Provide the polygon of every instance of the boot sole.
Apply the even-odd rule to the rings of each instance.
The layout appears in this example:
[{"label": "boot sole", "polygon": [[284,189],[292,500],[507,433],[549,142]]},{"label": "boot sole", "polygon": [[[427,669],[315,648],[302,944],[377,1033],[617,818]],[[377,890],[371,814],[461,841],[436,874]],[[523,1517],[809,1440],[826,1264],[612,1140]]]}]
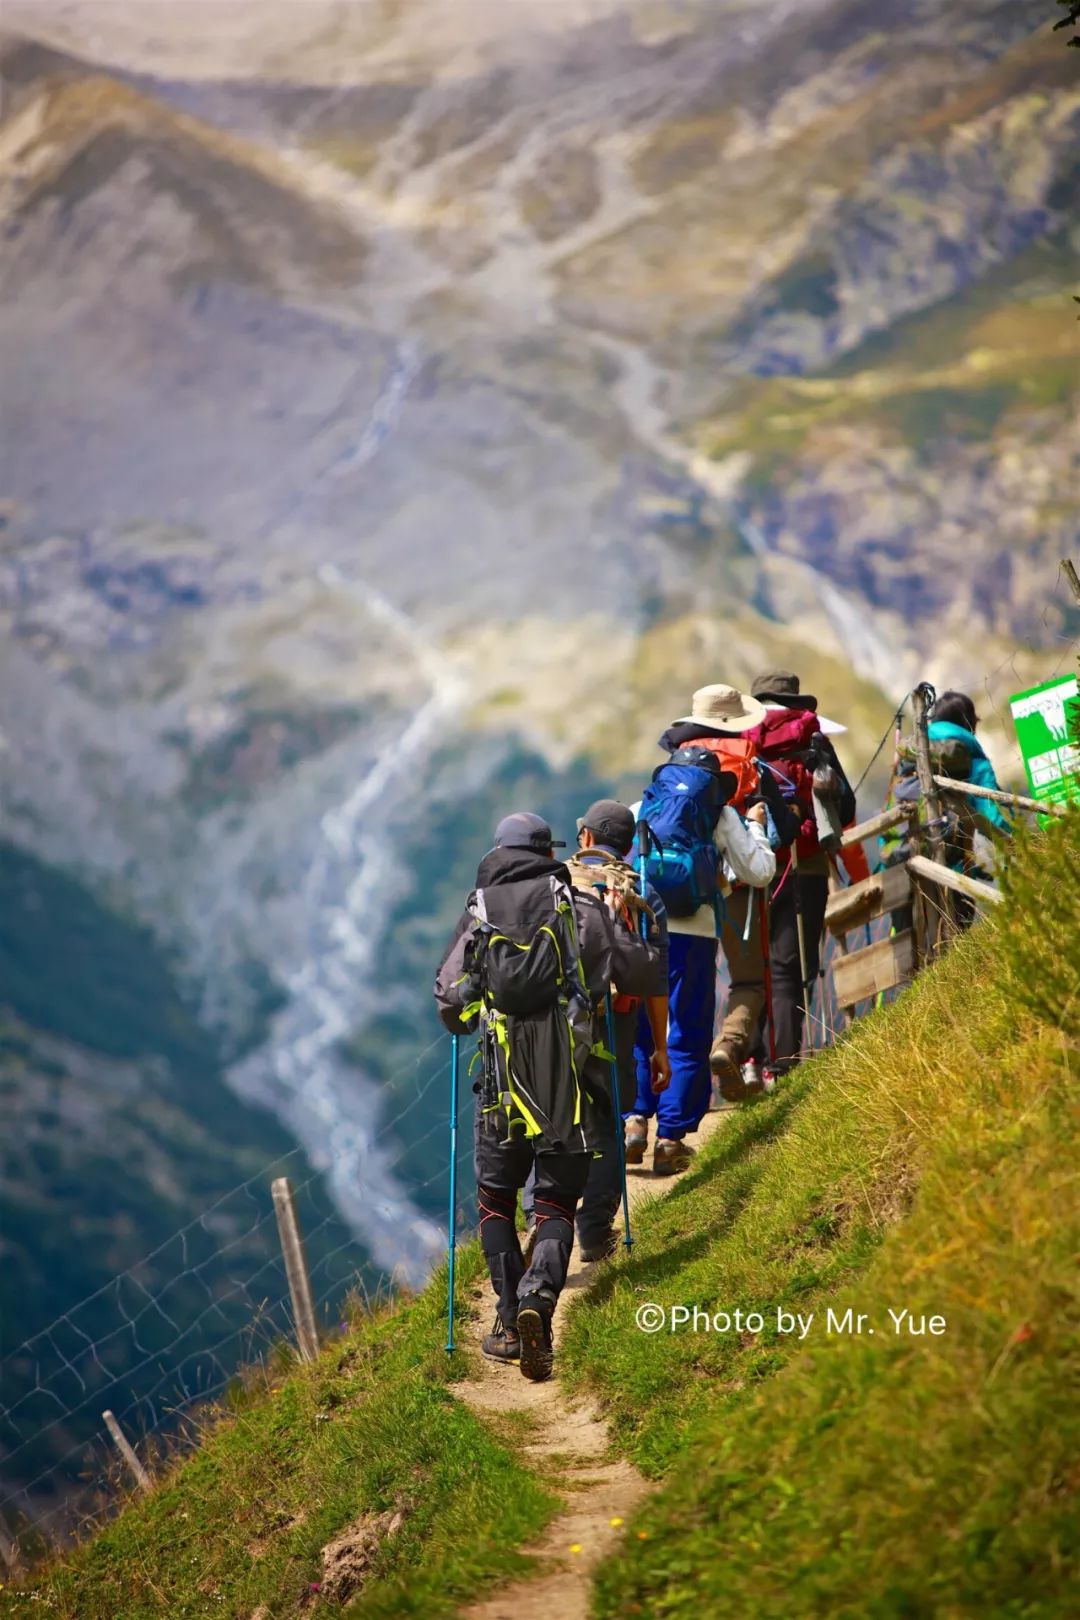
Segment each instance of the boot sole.
[{"label": "boot sole", "polygon": [[547,1341],[544,1322],[539,1311],[531,1307],[519,1311],[517,1324],[520,1342],[520,1370],[523,1376],[532,1381],[538,1382],[550,1379],[553,1371],[553,1353]]},{"label": "boot sole", "polygon": [[625,1148],[625,1160],[626,1164],[635,1166],[643,1164],[646,1149],[646,1145],[644,1142],[637,1145],[627,1145]]},{"label": "boot sole", "polygon": [[721,1097],[728,1102],[739,1102],[747,1096],[747,1090],[740,1066],[728,1057],[718,1058],[715,1054],[710,1054],[710,1069],[717,1081]]},{"label": "boot sole", "polygon": [[710,1073],[722,1084],[735,1079],[742,1085],[742,1075],[741,1066],[732,1058],[726,1055],[722,1056],[711,1052],[709,1060]]}]

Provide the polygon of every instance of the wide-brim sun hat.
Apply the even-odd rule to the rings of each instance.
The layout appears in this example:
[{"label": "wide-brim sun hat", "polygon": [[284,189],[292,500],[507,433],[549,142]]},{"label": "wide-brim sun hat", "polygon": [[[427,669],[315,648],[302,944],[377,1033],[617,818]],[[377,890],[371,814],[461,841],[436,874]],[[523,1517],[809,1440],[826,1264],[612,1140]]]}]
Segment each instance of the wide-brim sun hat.
[{"label": "wide-brim sun hat", "polygon": [[674,720],[673,725],[700,724],[712,729],[736,732],[753,729],[765,720],[767,713],[765,705],[734,687],[724,684],[712,684],[696,690],[693,696],[691,713]]}]

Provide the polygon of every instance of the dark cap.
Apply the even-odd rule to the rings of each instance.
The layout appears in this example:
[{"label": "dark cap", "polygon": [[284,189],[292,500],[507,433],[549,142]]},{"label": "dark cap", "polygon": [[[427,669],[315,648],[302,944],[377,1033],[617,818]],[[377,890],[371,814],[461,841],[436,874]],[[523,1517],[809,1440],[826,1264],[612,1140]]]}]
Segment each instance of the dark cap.
[{"label": "dark cap", "polygon": [[586,829],[592,832],[600,842],[623,854],[629,850],[634,840],[636,825],[633,813],[626,805],[612,799],[601,799],[592,804],[577,824],[579,832]]},{"label": "dark cap", "polygon": [[542,852],[555,848],[565,848],[565,841],[554,840],[549,825],[539,816],[530,812],[517,812],[509,815],[500,820],[495,830],[494,848],[519,848]]},{"label": "dark cap", "polygon": [[807,694],[801,694],[799,676],[793,672],[778,668],[764,670],[752,681],[751,695],[761,701],[770,701],[791,707],[817,710],[817,697]]}]

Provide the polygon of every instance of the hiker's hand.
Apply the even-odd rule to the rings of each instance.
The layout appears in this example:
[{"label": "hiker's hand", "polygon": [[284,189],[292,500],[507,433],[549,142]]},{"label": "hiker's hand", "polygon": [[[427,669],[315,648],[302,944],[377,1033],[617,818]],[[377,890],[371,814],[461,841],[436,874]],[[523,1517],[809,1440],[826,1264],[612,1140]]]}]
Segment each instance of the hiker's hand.
[{"label": "hiker's hand", "polygon": [[660,1052],[654,1051],[650,1058],[651,1076],[651,1088],[656,1095],[667,1089],[671,1079],[671,1066],[667,1052]]},{"label": "hiker's hand", "polygon": [[747,810],[746,815],[746,821],[754,821],[763,826],[765,825],[766,819],[766,807],[763,801],[760,801]]}]

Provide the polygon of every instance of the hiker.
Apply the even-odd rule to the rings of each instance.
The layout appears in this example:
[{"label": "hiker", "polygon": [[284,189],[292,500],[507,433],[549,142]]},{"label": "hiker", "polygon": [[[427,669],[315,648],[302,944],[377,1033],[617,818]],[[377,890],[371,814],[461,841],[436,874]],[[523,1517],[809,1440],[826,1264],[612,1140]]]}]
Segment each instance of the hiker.
[{"label": "hiker", "polygon": [[[766,825],[773,810],[783,821],[785,808],[768,784],[761,785],[740,745],[741,737],[764,719],[765,709],[731,686],[716,683],[695,692],[690,714],[675,721],[659,740],[670,760],[658,768],[639,808],[639,840],[644,840],[648,875],[666,905],[669,937],[669,1086],[657,1095],[652,1084],[653,1035],[646,1019],[640,1018],[635,1053],[638,1083],[633,1112],[626,1121],[625,1151],[628,1164],[642,1164],[648,1144],[648,1119],[656,1117],[653,1173],[664,1175],[685,1171],[694,1156],[684,1137],[697,1129],[711,1101],[710,1057],[716,1014],[716,947],[721,936],[731,971],[732,984],[724,1026],[724,1039],[748,1045],[764,1000],[760,931],[752,929],[750,940],[742,944],[751,891],[763,890],[774,876],[776,863]],[[726,749],[737,768],[728,770]]]},{"label": "hiker", "polygon": [[[499,1309],[494,1326],[483,1342],[484,1353],[497,1361],[519,1361],[522,1374],[535,1382],[551,1377],[553,1357],[551,1318],[566,1276],[573,1240],[576,1209],[585,1187],[592,1154],[603,1149],[605,1117],[611,1114],[610,1091],[591,1090],[588,1059],[594,1045],[594,1009],[605,997],[611,979],[614,947],[610,914],[599,899],[574,890],[548,823],[532,812],[517,812],[498,822],[493,849],[480,862],[475,885],[436,977],[435,996],[444,1025],[453,1032],[478,1030],[481,1060],[474,1133],[481,1240]],[[537,1241],[526,1265],[516,1229],[517,1198],[532,1170]]]},{"label": "hiker", "polygon": [[[928,716],[927,732],[933,773],[996,790],[999,786],[994,769],[975,734],[979,719],[971,696],[949,689],[936,698]],[[1006,838],[1012,835],[1012,824],[1000,805],[991,800],[970,800],[944,793],[944,808],[954,812],[946,839],[946,859],[948,866],[989,882],[994,876],[977,858],[973,845],[975,832]],[[897,803],[917,803],[921,796],[913,743],[907,742],[897,749],[890,795]],[[882,864],[889,867],[906,860],[912,851],[907,837],[901,830],[881,838]],[[976,914],[974,904],[966,895],[950,895],[950,911],[959,928],[969,927]],[[892,912],[892,924],[897,933],[913,926],[912,906],[905,906]]]},{"label": "hiker", "polygon": [[[751,684],[751,695],[766,707],[764,718],[752,736],[760,758],[768,763],[799,820],[799,831],[788,855],[781,859],[769,899],[769,949],[773,1026],[771,1040],[763,1019],[754,1037],[752,1061],[756,1070],[766,1063],[779,1076],[800,1062],[805,1017],[809,1012],[820,969],[821,944],[829,889],[830,862],[839,856],[842,831],[856,822],[856,799],[829,736],[823,731],[814,695],[802,693],[799,675],[786,669],[770,669],[759,674]],[[852,867],[862,875],[857,853],[849,857]]]},{"label": "hiker", "polygon": [[[634,1050],[639,1017],[643,1018],[652,1037],[649,1083],[652,1094],[659,1095],[670,1083],[671,1070],[668,1054],[668,922],[662,898],[650,883],[642,896],[640,876],[626,860],[634,842],[636,826],[633,810],[618,801],[603,798],[591,805],[579,822],[579,851],[567,863],[575,887],[593,892],[599,886],[613,918],[614,950],[611,998],[614,1054],[620,1105],[599,1157],[593,1159],[577,1217],[577,1234],[581,1259],[588,1264],[609,1257],[617,1248],[618,1236],[614,1225],[622,1194],[617,1132],[624,1131],[624,1116],[634,1109],[637,1086]],[[628,966],[623,958],[639,956],[650,941],[652,945],[640,967]],[[640,994],[627,993],[626,985],[639,985]],[[599,1031],[606,1042],[606,1017]]]},{"label": "hiker", "polygon": [[[936,698],[929,715],[928,738],[934,770],[938,774],[1000,791],[993,765],[975,735],[979,719],[971,696],[949,689]],[[975,844],[975,834],[1011,838],[1012,825],[1002,806],[989,799],[974,800],[944,792],[945,808],[955,807],[954,832],[946,840],[946,863],[985,881],[993,881],[992,856],[982,865]],[[967,895],[951,895],[953,915],[960,929],[969,928],[976,916],[975,904]]]},{"label": "hiker", "polygon": [[[999,784],[992,764],[975,734],[980,721],[971,696],[949,689],[936,698],[929,715],[928,738],[935,758],[935,769],[941,768],[941,773],[983,787],[999,790]],[[1011,823],[1000,805],[991,800],[979,800],[978,811],[999,834],[1011,835]]]}]

